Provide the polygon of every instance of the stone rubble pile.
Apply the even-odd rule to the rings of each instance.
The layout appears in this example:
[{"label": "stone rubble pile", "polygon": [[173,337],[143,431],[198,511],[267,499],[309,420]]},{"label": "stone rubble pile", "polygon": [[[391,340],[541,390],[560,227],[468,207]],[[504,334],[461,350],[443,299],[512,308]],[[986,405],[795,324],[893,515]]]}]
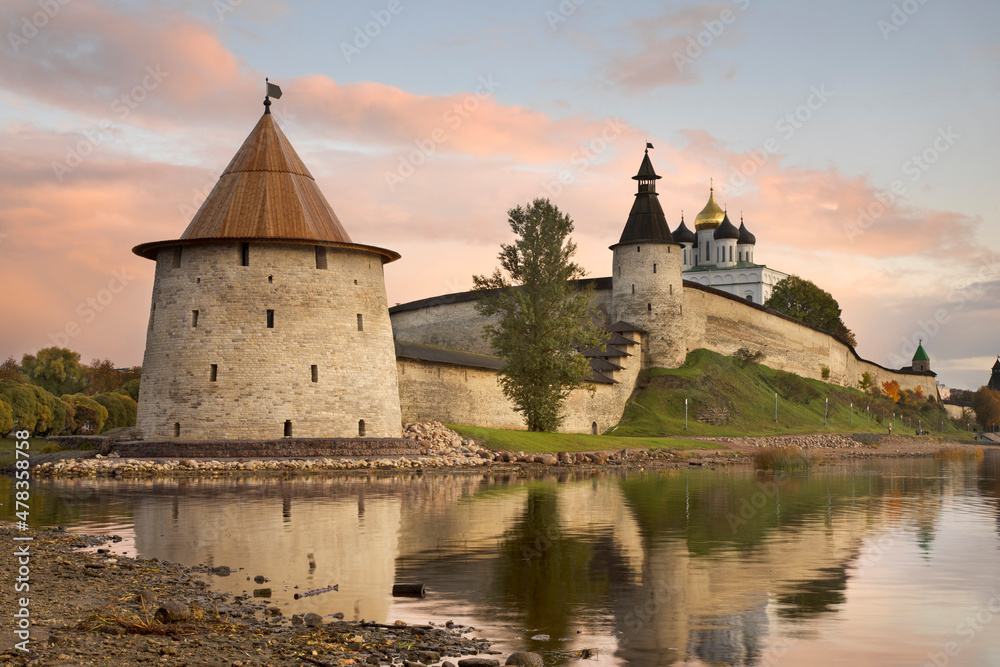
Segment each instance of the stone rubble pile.
[{"label": "stone rubble pile", "polygon": [[863,444],[848,436],[837,434],[820,434],[816,435],[786,436],[742,437],[719,437],[711,439],[716,442],[753,447],[795,447],[799,449],[870,449],[873,445]]}]

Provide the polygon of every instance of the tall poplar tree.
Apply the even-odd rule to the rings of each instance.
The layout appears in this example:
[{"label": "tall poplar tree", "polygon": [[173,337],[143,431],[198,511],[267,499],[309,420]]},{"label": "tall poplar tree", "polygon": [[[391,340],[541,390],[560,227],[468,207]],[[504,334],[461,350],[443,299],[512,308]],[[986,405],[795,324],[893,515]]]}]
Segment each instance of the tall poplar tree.
[{"label": "tall poplar tree", "polygon": [[475,290],[483,293],[476,304],[477,312],[491,320],[484,330],[495,353],[506,361],[500,379],[502,390],[524,417],[529,431],[555,431],[562,421],[562,406],[571,389],[585,386],[589,361],[577,350],[597,347],[603,343],[604,334],[592,318],[593,287],[581,287],[574,281],[585,276],[585,271],[571,260],[577,246],[568,238],[573,229],[572,220],[546,199],[535,199],[531,204],[508,210],[509,224],[516,237],[514,243],[501,245],[499,256],[500,265],[491,276],[473,276]]}]

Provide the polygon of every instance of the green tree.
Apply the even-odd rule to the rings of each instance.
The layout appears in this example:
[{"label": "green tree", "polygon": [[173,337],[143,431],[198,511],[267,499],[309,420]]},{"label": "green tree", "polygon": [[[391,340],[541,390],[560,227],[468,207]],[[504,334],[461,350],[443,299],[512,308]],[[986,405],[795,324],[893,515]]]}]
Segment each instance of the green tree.
[{"label": "green tree", "polygon": [[11,382],[0,383],[0,394],[12,409],[12,414],[18,429],[25,429],[34,434],[38,416],[38,408],[36,395],[29,385]]},{"label": "green tree", "polygon": [[81,393],[63,396],[63,399],[71,404],[73,409],[75,422],[74,433],[81,433],[85,426],[89,425],[95,435],[102,433],[109,416],[107,408],[93,399]]},{"label": "green tree", "polygon": [[991,430],[1000,424],[1000,392],[990,389],[986,386],[983,386],[973,394],[972,406],[976,416],[977,423],[986,431]]},{"label": "green tree", "polygon": [[73,394],[83,391],[86,385],[87,371],[86,367],[80,364],[80,354],[65,348],[50,347],[41,349],[36,355],[25,354],[22,360],[22,371],[32,384],[38,385],[56,396],[67,394]]},{"label": "green tree", "polygon": [[5,437],[13,428],[13,415],[11,405],[0,395],[0,437]]},{"label": "green tree", "polygon": [[857,342],[854,333],[846,327],[841,318],[841,308],[831,294],[820,288],[812,282],[793,275],[778,282],[764,305],[813,327],[829,333],[846,344],[856,346]]},{"label": "green tree", "polygon": [[140,379],[136,378],[128,381],[115,390],[116,393],[128,396],[134,401],[138,401],[140,383]]},{"label": "green tree", "polygon": [[511,244],[502,244],[498,258],[501,266],[490,276],[474,276],[475,291],[482,292],[475,309],[491,321],[484,330],[494,351],[506,361],[500,379],[502,390],[524,417],[530,431],[554,431],[562,421],[562,406],[570,391],[584,385],[589,368],[588,361],[578,350],[602,345],[603,334],[594,322],[591,312],[593,288],[581,288],[573,281],[585,276],[583,269],[570,260],[577,246],[568,238],[573,229],[572,220],[546,199],[537,199],[529,205],[508,210],[509,224],[517,239]]},{"label": "green tree", "polygon": [[108,412],[108,418],[103,428],[107,431],[118,428],[134,426],[136,422],[136,402],[126,395],[114,392],[96,395],[92,397],[95,401],[105,407]]}]

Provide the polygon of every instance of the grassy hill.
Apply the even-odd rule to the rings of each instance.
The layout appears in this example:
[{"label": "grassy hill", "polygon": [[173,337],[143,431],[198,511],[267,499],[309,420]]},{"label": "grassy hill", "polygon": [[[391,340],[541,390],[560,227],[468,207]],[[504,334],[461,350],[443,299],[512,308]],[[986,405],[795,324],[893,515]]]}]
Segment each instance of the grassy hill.
[{"label": "grassy hill", "polygon": [[[621,421],[608,435],[637,437],[660,436],[716,436],[886,432],[892,413],[896,413],[894,433],[913,434],[918,424],[935,435],[943,435],[959,438],[965,436],[965,431],[955,426],[939,404],[919,400],[911,405],[902,405],[886,398],[875,399],[858,390],[804,378],[759,364],[740,365],[735,359],[701,349],[689,353],[683,366],[676,369],[655,368],[643,371]],[[688,425],[685,431],[685,399],[688,399]],[[827,399],[829,410],[825,427],[824,410]],[[775,422],[775,396],[777,392],[778,418]]]}]

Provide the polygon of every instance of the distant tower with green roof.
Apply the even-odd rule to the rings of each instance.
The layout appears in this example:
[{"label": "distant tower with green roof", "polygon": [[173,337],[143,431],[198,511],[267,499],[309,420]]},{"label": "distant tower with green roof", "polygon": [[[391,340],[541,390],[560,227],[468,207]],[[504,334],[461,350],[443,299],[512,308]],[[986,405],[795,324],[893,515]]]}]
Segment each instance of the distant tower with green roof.
[{"label": "distant tower with green roof", "polygon": [[918,343],[918,347],[913,357],[911,367],[913,371],[918,371],[923,372],[930,371],[930,361],[929,357],[922,346],[922,340]]}]

